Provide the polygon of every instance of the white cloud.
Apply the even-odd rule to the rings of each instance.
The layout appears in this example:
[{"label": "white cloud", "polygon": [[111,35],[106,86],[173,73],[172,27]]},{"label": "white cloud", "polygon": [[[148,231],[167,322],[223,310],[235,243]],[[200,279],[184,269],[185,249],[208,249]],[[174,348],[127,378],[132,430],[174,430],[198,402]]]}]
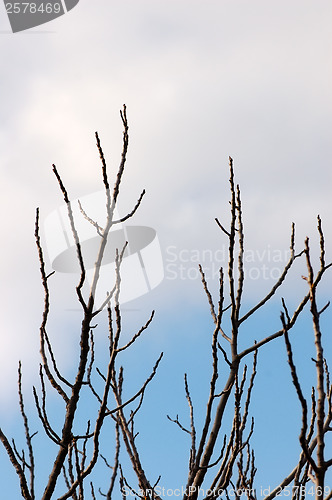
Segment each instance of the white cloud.
[{"label": "white cloud", "polygon": [[[34,209],[39,204],[44,215],[63,201],[50,168],[55,162],[73,198],[101,188],[100,166],[94,138],[94,131],[99,130],[112,177],[119,162],[122,130],[118,112],[124,102],[128,105],[131,139],[126,176],[121,192],[123,212],[131,207],[144,187],[148,190],[136,222],[155,227],[165,246],[175,244],[179,248],[216,248],[221,240],[213,219],[217,216],[228,222],[228,154],[234,157],[237,179],[242,187],[249,248],[288,247],[290,221],[298,223],[300,243],[308,230],[313,235],[316,213],[322,214],[327,240],[332,242],[328,219],[331,208],[329,191],[331,186],[329,133],[331,129],[330,2],[320,2],[320,8],[311,2],[249,2],[214,1],[206,3],[192,1],[168,2],[154,1],[110,3],[106,0],[95,3],[82,0],[77,7],[45,28],[53,33],[1,35],[2,88],[0,172],[3,194],[0,203],[3,221],[1,301],[4,305],[5,343],[2,366],[5,377],[11,372],[16,352],[11,339],[26,348],[26,330],[36,330],[40,296],[38,266],[33,240]],[[23,314],[15,314],[18,289],[24,298]]]}]

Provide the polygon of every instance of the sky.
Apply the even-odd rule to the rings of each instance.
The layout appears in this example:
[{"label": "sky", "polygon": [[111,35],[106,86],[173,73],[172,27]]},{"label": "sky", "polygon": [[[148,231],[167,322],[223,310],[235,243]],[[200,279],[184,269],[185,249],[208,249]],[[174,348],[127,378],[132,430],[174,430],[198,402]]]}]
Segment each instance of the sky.
[{"label": "sky", "polygon": [[[197,272],[198,261],[206,271],[212,291],[217,293],[217,268],[227,263],[227,241],[213,219],[229,224],[229,185],[228,156],[233,157],[236,180],[241,185],[245,230],[247,276],[243,307],[245,311],[269,289],[288,257],[291,223],[296,223],[296,249],[301,251],[305,237],[310,236],[313,256],[317,256],[316,216],[321,214],[328,255],[331,261],[331,185],[332,67],[331,2],[216,0],[139,1],[81,0],[70,12],[44,25],[12,34],[4,6],[0,5],[0,98],[0,163],[2,228],[1,249],[1,323],[0,382],[1,420],[8,433],[18,431],[16,384],[18,359],[22,359],[27,406],[33,415],[31,385],[37,383],[39,358],[38,333],[43,308],[43,294],[34,239],[35,208],[40,207],[41,228],[48,269],[53,270],[44,228],[47,216],[62,205],[62,197],[51,169],[55,163],[72,199],[82,199],[102,189],[102,177],[94,133],[98,131],[106,157],[110,178],[114,180],[121,154],[122,128],[119,111],[126,103],[130,130],[128,160],[118,206],[120,216],[131,210],[143,189],[147,192],[133,223],[155,229],[163,261],[164,279],[154,290],[123,305],[123,314],[126,324],[125,339],[145,321],[153,308],[157,312],[151,331],[129,356],[128,378],[140,376],[150,369],[162,349],[166,357],[142,417],[142,434],[147,433],[147,418],[154,407],[159,422],[146,438],[145,456],[154,474],[159,475],[156,458],[167,484],[180,484],[187,472],[180,473],[187,447],[179,443],[179,430],[171,427],[164,414],[185,411],[183,392],[183,372],[191,373],[199,407],[208,370],[200,358],[208,355],[211,327],[209,309]],[[260,485],[277,482],[297,459],[284,450],[291,439],[296,449],[300,423],[299,406],[292,389],[285,393],[285,387],[290,385],[282,342],[263,351],[254,409],[261,426],[254,441],[260,451]],[[53,281],[50,332],[66,373],[72,369],[80,317],[74,295],[75,276],[57,273]],[[279,324],[280,295],[248,328],[260,338]],[[299,364],[305,378],[312,348],[310,318],[305,316],[298,331],[308,340],[294,336]],[[306,291],[304,265],[297,265],[282,293],[293,308]],[[321,285],[321,304],[330,299],[330,274]],[[8,498],[19,494],[14,475],[6,483]],[[289,434],[271,432],[271,428],[289,420]],[[1,470],[5,470],[6,457],[0,452]],[[328,328],[332,316],[327,310],[324,325]],[[326,338],[326,351],[331,353],[331,342]],[[268,426],[266,414],[276,416]]]}]

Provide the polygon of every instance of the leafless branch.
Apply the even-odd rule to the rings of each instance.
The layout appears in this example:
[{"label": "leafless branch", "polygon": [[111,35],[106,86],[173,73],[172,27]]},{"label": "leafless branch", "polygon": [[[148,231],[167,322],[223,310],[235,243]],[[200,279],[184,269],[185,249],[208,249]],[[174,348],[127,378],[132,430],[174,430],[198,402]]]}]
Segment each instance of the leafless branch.
[{"label": "leafless branch", "polygon": [[302,426],[300,435],[299,440],[304,453],[306,458],[314,470],[317,471],[317,467],[310,454],[308,448],[306,439],[307,425],[307,413],[308,413],[306,400],[303,395],[293,359],[293,355],[291,345],[289,339],[285,318],[283,312],[281,315],[281,320],[283,325],[285,342],[287,351],[288,358],[288,362],[290,367],[292,378],[293,383],[299,400],[301,404],[302,410]]},{"label": "leafless branch", "polygon": [[143,190],[134,207],[132,211],[130,212],[125,216],[117,220],[115,220],[113,224],[117,224],[122,223],[131,218],[132,218],[138,209],[146,192]]},{"label": "leafless branch", "polygon": [[41,277],[44,290],[44,307],[42,323],[40,329],[40,351],[42,358],[43,362],[43,366],[46,374],[51,384],[56,390],[64,400],[67,404],[68,398],[66,394],[60,385],[56,381],[53,376],[50,370],[45,350],[45,338],[46,326],[48,318],[49,313],[50,301],[49,292],[47,279],[45,269],[45,264],[41,244],[39,232],[39,208],[36,212],[35,233],[36,243],[38,251],[39,257]]},{"label": "leafless branch", "polygon": [[168,414],[167,416],[168,420],[169,420],[177,425],[183,431],[189,434],[189,435],[191,434],[190,430],[187,429],[180,423],[178,415],[177,414],[175,419],[172,419]]},{"label": "leafless branch", "polygon": [[282,284],[286,277],[288,272],[296,259],[303,255],[303,251],[298,254],[295,254],[294,242],[295,236],[295,225],[293,222],[292,226],[291,239],[291,243],[290,248],[291,252],[289,260],[284,269],[280,277],[267,295],[257,304],[243,316],[239,320],[240,324],[247,320],[250,316],[268,302]]},{"label": "leafless branch", "polygon": [[35,465],[34,454],[32,444],[32,434],[30,434],[29,424],[27,415],[25,411],[23,396],[22,389],[22,377],[21,362],[19,362],[18,375],[18,385],[19,403],[21,415],[23,420],[25,433],[26,443],[28,448],[29,456],[29,463],[28,467],[30,472],[30,488],[31,496],[33,499],[35,495],[34,491],[35,473]]},{"label": "leafless branch", "polygon": [[80,200],[78,200],[78,204],[80,209],[80,211],[85,219],[93,226],[94,226],[99,236],[102,236],[103,230],[103,228],[95,221],[89,217],[83,208],[81,204]]},{"label": "leafless branch", "polygon": [[191,446],[190,453],[189,470],[192,470],[196,457],[196,432],[194,420],[194,413],[192,400],[190,395],[188,383],[187,379],[187,375],[186,373],[184,377],[185,387],[186,397],[187,399],[190,412],[191,436]]}]

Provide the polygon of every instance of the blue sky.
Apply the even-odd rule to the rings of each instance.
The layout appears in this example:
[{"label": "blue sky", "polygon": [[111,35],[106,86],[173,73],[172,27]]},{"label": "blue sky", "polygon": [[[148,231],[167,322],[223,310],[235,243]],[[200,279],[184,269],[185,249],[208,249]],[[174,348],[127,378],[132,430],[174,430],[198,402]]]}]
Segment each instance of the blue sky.
[{"label": "blue sky", "polygon": [[[33,412],[30,386],[38,380],[38,331],[42,310],[42,291],[33,234],[36,206],[40,207],[42,221],[63,202],[50,166],[55,162],[73,199],[91,194],[102,187],[94,131],[100,134],[111,176],[115,174],[120,159],[122,130],[118,110],[127,103],[130,129],[128,164],[121,192],[119,213],[130,210],[144,187],[147,193],[134,222],[156,229],[164,258],[165,280],[149,294],[123,306],[127,335],[145,321],[151,309],[156,309],[156,318],[149,333],[128,357],[128,382],[134,370],[134,381],[147,372],[162,349],[166,355],[141,415],[142,448],[154,474],[163,473],[167,485],[184,481],[186,470],[181,471],[184,436],[166,420],[165,413],[186,415],[182,374],[186,369],[198,401],[202,396],[200,356],[208,356],[211,322],[204,293],[197,275],[197,258],[212,278],[217,267],[225,264],[225,239],[213,220],[217,216],[225,225],[229,222],[228,155],[234,158],[236,177],[242,188],[246,237],[248,281],[244,303],[245,310],[271,287],[272,278],[282,266],[289,243],[291,222],[295,221],[297,249],[301,249],[307,234],[317,252],[316,215],[321,214],[330,260],[331,236],[331,140],[331,2],[300,1],[217,1],[203,2],[185,0],[165,2],[151,0],[118,2],[81,0],[72,11],[46,25],[12,35],[4,7],[0,7],[0,39],[1,71],[0,144],[1,208],[3,229],[0,290],[2,315],[0,365],[1,419],[9,434],[17,429],[16,375],[18,359],[22,359],[27,402]],[[261,353],[253,411],[258,416],[255,443],[262,465],[258,485],[278,481],[293,463],[287,444],[274,428],[295,428],[289,439],[296,449],[301,420],[292,386],[284,399],[282,385],[290,385],[282,340]],[[78,313],[69,310],[71,278],[59,273],[52,282],[54,309],[49,328],[66,372],[71,373]],[[299,368],[309,385],[311,324],[304,320],[294,336]],[[280,296],[250,327],[259,338],[279,324]],[[298,265],[292,274],[283,294],[293,306],[305,291],[304,266]],[[321,288],[322,304],[330,297],[331,278],[327,276]],[[19,494],[14,477],[6,482],[9,499]],[[267,405],[274,405],[275,423],[266,422]],[[143,439],[144,431],[152,429],[162,442],[162,448],[148,435]],[[0,452],[1,470],[7,472],[4,451]],[[329,310],[324,319],[326,336],[331,319]],[[211,289],[216,292],[218,282],[211,278]],[[202,378],[208,377],[208,368],[203,368]],[[326,339],[326,349],[331,351],[331,343]],[[149,422],[151,411],[158,417]]]}]

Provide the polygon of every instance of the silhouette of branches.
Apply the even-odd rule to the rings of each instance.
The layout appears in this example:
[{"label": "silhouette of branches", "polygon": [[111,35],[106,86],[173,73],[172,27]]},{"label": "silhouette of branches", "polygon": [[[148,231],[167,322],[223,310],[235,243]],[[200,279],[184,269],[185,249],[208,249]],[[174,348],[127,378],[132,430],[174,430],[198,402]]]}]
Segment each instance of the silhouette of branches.
[{"label": "silhouette of branches", "polygon": [[[126,105],[120,113],[123,126],[123,146],[120,164],[111,195],[106,162],[98,133],[96,133],[97,146],[102,166],[102,177],[106,198],[106,222],[103,228],[91,219],[80,204],[81,214],[95,227],[100,238],[100,244],[97,252],[91,285],[87,297],[83,292],[83,286],[86,280],[86,269],[82,246],[76,226],[72,204],[67,190],[56,166],[53,164],[53,170],[63,196],[76,249],[77,258],[80,268],[80,276],[76,289],[78,300],[82,308],[83,316],[78,347],[79,359],[76,374],[69,378],[60,372],[52,344],[51,337],[46,329],[50,312],[50,302],[49,279],[54,273],[47,274],[39,230],[39,208],[36,213],[35,236],[40,265],[41,279],[44,291],[44,308],[40,330],[40,343],[41,363],[39,372],[41,396],[35,386],[33,392],[37,412],[46,436],[56,445],[57,451],[55,459],[50,465],[50,473],[41,498],[45,500],[52,499],[56,491],[63,490],[62,494],[57,493],[59,500],[70,498],[81,500],[84,496],[84,481],[91,473],[100,457],[100,441],[105,419],[113,417],[115,421],[116,441],[115,462],[107,498],[111,498],[120,464],[120,428],[134,451],[135,447],[132,431],[134,423],[134,415],[128,420],[124,415],[125,407],[136,400],[142,402],[146,388],[155,375],[162,356],[158,357],[151,374],[134,396],[124,401],[122,397],[122,378],[120,385],[116,375],[115,363],[119,355],[131,347],[148,327],[153,319],[153,312],[149,319],[125,345],[119,346],[122,331],[119,298],[121,283],[121,266],[126,245],[122,248],[116,250],[114,287],[99,307],[95,307],[95,298],[107,242],[113,225],[126,220],[133,216],[141,204],[145,191],[140,196],[133,210],[119,221],[115,220],[114,215],[126,162],[129,139]],[[24,451],[18,452],[14,440],[12,446],[4,433],[0,430],[0,438],[11,462],[19,478],[23,498],[30,500],[35,499],[35,452],[27,416],[24,405],[21,381],[22,377],[21,364],[19,364],[19,386],[18,390],[20,410],[24,425],[28,457]],[[109,358],[105,376],[99,377],[103,382],[103,388],[99,395],[93,384],[94,372],[101,374],[100,368],[95,369],[95,343],[92,320],[107,306],[109,317],[111,316],[111,298],[115,303],[116,328],[113,332],[112,321],[109,321]],[[65,404],[62,427],[58,430],[52,425],[47,403],[48,390],[46,379]],[[79,435],[75,429],[83,425],[82,418],[78,419],[81,404],[87,396],[86,387],[98,403],[98,408],[94,420],[87,420],[83,431]],[[137,449],[135,452],[136,468],[140,466]],[[95,498],[94,486],[91,481],[91,496]],[[123,377],[123,368],[119,371]],[[115,399],[110,398],[113,392]]]},{"label": "silhouette of branches", "polygon": [[[301,410],[300,455],[293,469],[264,500],[276,498],[287,486],[292,485],[292,500],[304,500],[309,483],[314,485],[316,500],[332,499],[332,493],[326,489],[326,473],[332,465],[332,457],[327,456],[327,435],[332,429],[332,388],[328,363],[324,353],[321,319],[329,304],[319,305],[318,288],[325,273],[332,265],[325,262],[325,243],[320,216],[317,224],[320,250],[319,269],[315,273],[308,237],[301,252],[295,251],[295,223],[291,228],[289,260],[270,290],[252,306],[245,311],[247,284],[244,265],[245,255],[245,230],[240,186],[235,181],[233,159],[229,157],[230,187],[230,223],[214,219],[223,236],[228,242],[228,258],[227,269],[220,268],[217,298],[211,292],[203,267],[199,265],[200,276],[213,323],[210,334],[210,378],[204,401],[197,401],[190,389],[190,373],[184,373],[184,394],[187,402],[188,414],[186,421],[174,412],[176,418],[166,417],[188,437],[188,460],[183,500],[197,500],[204,486],[205,500],[228,498],[257,500],[255,481],[259,461],[252,444],[256,423],[251,409],[260,356],[264,355],[263,346],[283,337],[294,393]],[[124,500],[128,493],[144,500],[162,500],[158,488],[161,476],[151,479],[144,466],[137,440],[137,414],[143,411],[147,388],[154,381],[163,356],[162,352],[151,366],[149,375],[126,398],[126,372],[122,360],[123,353],[142,340],[154,317],[154,310],[142,326],[133,332],[129,340],[123,341],[123,322],[120,303],[123,263],[128,242],[115,251],[115,278],[110,290],[97,304],[96,294],[112,228],[134,216],[144,197],[145,189],[139,196],[133,208],[123,217],[116,219],[115,214],[127,157],[129,139],[127,113],[125,105],[120,113],[123,127],[123,143],[120,163],[112,190],[104,153],[98,133],[94,135],[101,164],[101,174],[105,195],[106,222],[102,226],[94,220],[79,202],[80,215],[95,229],[99,243],[95,257],[91,283],[87,289],[85,260],[70,197],[56,166],[53,170],[66,206],[80,271],[75,293],[83,315],[76,350],[79,359],[73,375],[62,373],[49,330],[50,300],[49,280],[55,272],[47,273],[40,233],[39,208],[36,212],[35,237],[40,267],[41,281],[44,292],[44,304],[39,335],[41,361],[39,369],[39,389],[33,387],[34,402],[43,433],[56,450],[40,499],[47,500],[54,498],[83,500],[89,490],[92,500],[99,494],[107,499],[118,498],[119,492]],[[291,312],[282,297],[281,327],[266,333],[267,325],[263,325],[264,333],[257,332],[255,340],[246,340],[244,324],[276,296],[294,265],[300,258],[306,262],[308,290]],[[19,362],[18,375],[18,397],[26,444],[22,450],[0,428],[0,440],[17,475],[23,499],[35,500],[37,480],[35,461],[38,451],[24,402],[22,387],[22,368]],[[316,381],[311,390],[310,404],[297,369],[292,344],[291,332],[306,305],[310,309],[315,350]],[[100,460],[108,475],[107,492],[87,480]],[[96,318],[103,313],[107,314],[107,327],[103,338],[94,334]],[[48,404],[51,395],[61,402],[61,419],[54,420]],[[108,440],[107,457],[101,451],[102,438],[111,425],[114,429],[114,442]],[[107,342],[107,360],[98,359],[98,342]],[[130,467],[128,472],[123,465],[123,456],[129,458]],[[81,411],[87,401],[91,409],[91,415]]]}]

